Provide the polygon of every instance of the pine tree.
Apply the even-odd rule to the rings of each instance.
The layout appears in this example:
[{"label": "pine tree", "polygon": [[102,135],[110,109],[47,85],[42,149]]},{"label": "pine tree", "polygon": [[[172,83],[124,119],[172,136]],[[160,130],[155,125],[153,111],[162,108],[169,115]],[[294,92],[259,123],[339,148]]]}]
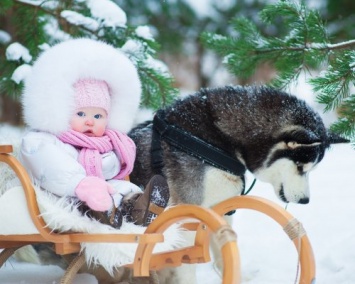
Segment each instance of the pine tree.
[{"label": "pine tree", "polygon": [[[262,0],[253,1],[247,0],[234,0],[222,1],[218,0],[200,1],[191,1],[181,0],[171,1],[149,0],[115,0],[130,16],[133,22],[137,24],[148,23],[155,28],[155,37],[162,46],[158,54],[171,65],[177,82],[183,89],[187,88],[183,73],[193,72],[192,76],[195,80],[195,84],[194,88],[209,87],[213,86],[219,83],[216,79],[220,70],[222,65],[219,61],[212,58],[210,50],[204,47],[199,39],[200,34],[205,31],[217,33],[223,33],[227,31],[228,27],[226,24],[225,19],[232,16],[243,15],[252,16],[260,10]],[[184,70],[183,66],[187,63],[191,66],[188,70]],[[173,68],[180,64],[179,68]]]},{"label": "pine tree", "polygon": [[203,43],[224,58],[226,64],[231,73],[239,77],[248,77],[252,75],[256,68],[263,63],[267,63],[274,67],[278,75],[269,84],[275,88],[284,89],[291,83],[297,80],[301,72],[312,69],[321,70],[320,75],[313,76],[309,81],[317,95],[316,100],[324,105],[324,111],[337,109],[340,119],[331,126],[332,130],[349,138],[355,146],[355,97],[354,90],[350,88],[355,84],[355,40],[351,40],[334,44],[330,40],[325,26],[319,13],[315,10],[309,9],[303,1],[280,0],[279,2],[264,7],[259,14],[260,19],[266,26],[277,22],[286,28],[286,34],[278,37],[264,36],[252,21],[244,17],[240,17],[232,19],[232,27],[236,36],[222,35],[210,33],[203,33],[202,38]]},{"label": "pine tree", "polygon": [[[12,15],[6,18],[10,21],[9,25],[15,30],[13,34],[0,30],[0,95],[9,95],[19,97],[23,86],[23,80],[31,65],[41,51],[56,43],[72,38],[83,37],[101,40],[123,50],[137,67],[142,83],[142,106],[156,109],[170,103],[177,94],[177,89],[173,87],[173,80],[166,66],[155,58],[160,45],[154,40],[147,26],[133,26],[128,24],[125,12],[115,3],[109,0],[92,0],[88,1],[68,0],[64,1],[56,0],[47,1],[43,0],[1,0],[0,16]],[[18,50],[23,50],[19,55]]]}]

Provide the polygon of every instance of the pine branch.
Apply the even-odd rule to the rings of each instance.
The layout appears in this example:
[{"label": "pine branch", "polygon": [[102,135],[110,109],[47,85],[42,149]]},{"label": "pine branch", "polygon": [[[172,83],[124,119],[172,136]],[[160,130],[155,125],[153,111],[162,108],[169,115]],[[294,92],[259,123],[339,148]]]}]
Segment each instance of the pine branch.
[{"label": "pine branch", "polygon": [[[99,35],[99,31],[94,31],[88,28],[83,25],[75,25],[70,22],[64,17],[61,14],[62,9],[58,9],[54,12],[49,9],[44,8],[43,6],[48,0],[43,1],[40,5],[36,5],[32,3],[28,2],[23,2],[20,0],[14,0],[17,2],[22,4],[20,5],[24,5],[36,9],[34,10],[39,10],[55,18],[59,22],[64,22],[68,25],[74,27],[78,27],[88,33],[96,37],[96,38],[103,38],[102,36],[100,37]],[[34,14],[34,18],[35,20],[35,16]],[[60,19],[61,21],[58,20]]]},{"label": "pine branch", "polygon": [[337,44],[329,44],[328,47],[329,50],[334,50],[345,49],[349,49],[353,47],[355,47],[355,39],[351,40],[350,40],[346,42],[342,42]]},{"label": "pine branch", "polygon": [[343,42],[335,44],[314,43],[314,42],[311,43],[307,43],[301,46],[285,46],[287,47],[282,46],[270,48],[262,49],[258,49],[254,50],[255,54],[262,54],[271,52],[290,51],[305,51],[313,49],[314,50],[325,51],[323,50],[329,51],[333,51],[337,50],[355,48],[355,38],[354,40],[350,40],[346,42]]},{"label": "pine branch", "polygon": [[142,99],[141,105],[146,107],[150,107],[155,110],[159,108],[164,107],[171,103],[178,93],[178,90],[174,88],[171,88],[173,81],[170,75],[162,73],[158,71],[151,67],[145,65],[139,67],[139,74],[141,79],[143,83],[143,93],[146,94]]},{"label": "pine branch", "polygon": [[301,71],[311,68],[320,70],[326,68],[320,75],[310,80],[314,90],[317,94],[317,100],[324,105],[325,111],[337,109],[347,110],[340,112],[341,118],[333,129],[355,141],[354,133],[355,107],[351,108],[346,104],[347,100],[355,95],[350,93],[350,85],[354,85],[355,81],[354,69],[355,63],[355,39],[344,42],[334,44],[330,42],[323,23],[317,11],[309,10],[303,2],[281,0],[275,4],[267,5],[260,13],[261,20],[267,24],[275,23],[281,17],[283,21],[282,25],[288,30],[284,37],[266,37],[261,35],[255,24],[245,18],[233,19],[232,24],[237,37],[209,34],[205,33],[202,38],[205,45],[222,56],[229,70],[238,77],[248,77],[254,73],[255,69],[262,64],[267,63],[275,68],[278,76],[270,83],[277,88],[286,88],[291,82],[296,81]]},{"label": "pine branch", "polygon": [[[45,34],[44,25],[50,23],[51,18],[59,27],[59,31],[63,31],[69,36],[74,36],[88,37],[101,40],[123,50],[130,57],[137,68],[141,78],[143,92],[142,97],[143,105],[150,108],[156,109],[171,102],[177,95],[177,90],[173,86],[173,81],[171,75],[167,72],[151,67],[147,62],[154,57],[159,46],[154,40],[141,37],[136,32],[136,27],[129,26],[121,27],[111,27],[105,26],[105,23],[91,17],[91,11],[87,6],[86,1],[58,1],[58,5],[54,9],[47,5],[48,0],[34,2],[15,0],[14,3],[20,8],[26,7],[26,15],[31,17],[32,25],[37,28],[29,31],[23,32],[28,26],[20,25],[18,30],[23,33],[21,39],[26,38],[21,42],[26,46],[31,46],[30,53],[35,55],[33,58],[41,51],[39,48],[40,44],[47,43],[52,44],[63,39],[57,39]],[[15,69],[22,63],[20,62],[10,62],[2,58],[2,54],[0,54],[0,62],[4,60],[5,64],[1,64],[0,88],[6,93],[19,94],[19,91],[15,92],[13,88],[22,89],[22,84],[18,85],[10,79]],[[129,50],[125,49],[126,43],[131,41],[137,42],[141,48]],[[38,34],[45,35],[46,38],[34,42],[33,40]],[[86,20],[96,23],[93,29],[86,25]],[[74,21],[71,21],[71,16],[74,16]],[[19,9],[15,9],[15,16]],[[80,22],[81,16],[84,21]],[[35,35],[32,31],[36,31]]]}]

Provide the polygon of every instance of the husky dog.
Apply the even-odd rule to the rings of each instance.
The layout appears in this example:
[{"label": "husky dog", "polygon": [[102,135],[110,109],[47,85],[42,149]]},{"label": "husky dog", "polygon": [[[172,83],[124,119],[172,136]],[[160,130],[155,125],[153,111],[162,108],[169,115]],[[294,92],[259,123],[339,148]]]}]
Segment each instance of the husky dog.
[{"label": "husky dog", "polygon": [[[263,86],[237,87],[228,86],[223,88],[203,89],[193,95],[177,101],[172,105],[165,109],[165,122],[181,129],[224,151],[227,155],[238,160],[258,179],[272,184],[276,194],[282,201],[305,204],[309,202],[310,196],[308,180],[308,174],[322,159],[327,148],[334,143],[348,142],[346,140],[328,131],[325,127],[319,115],[312,110],[304,101],[292,95]],[[245,186],[243,176],[237,176],[231,173],[215,167],[169,144],[166,140],[162,137],[162,159],[163,163],[162,172],[166,176],[171,192],[171,203],[191,203],[210,207],[226,199],[240,194]],[[152,123],[147,122],[132,129],[129,135],[135,142],[137,146],[136,164],[130,178],[133,183],[144,185],[153,174],[151,159]]]},{"label": "husky dog", "polygon": [[[214,89],[204,89],[177,102],[163,110],[163,116],[159,110],[153,121],[144,123],[131,130],[129,135],[137,144],[137,155],[134,169],[130,176],[132,182],[139,185],[146,184],[155,171],[154,150],[155,146],[154,141],[158,139],[161,144],[160,159],[160,171],[167,179],[170,189],[170,204],[189,203],[210,207],[231,197],[239,195],[243,192],[245,186],[244,177],[245,169],[249,170],[258,179],[272,184],[276,195],[284,202],[307,204],[310,199],[308,177],[309,173],[322,159],[327,148],[334,143],[340,143],[348,141],[328,131],[317,113],[302,100],[290,94],[266,87],[239,87],[228,86]],[[180,148],[181,137],[174,141],[175,132],[167,138],[165,132],[169,132],[169,126],[193,137],[192,143],[200,139],[212,147],[216,148],[225,155],[237,161],[234,165],[245,168],[236,172],[230,168],[226,170],[198,157],[200,155]],[[176,270],[160,271],[161,277],[168,277],[161,283],[195,283],[195,277],[191,267],[181,267]],[[219,256],[215,255],[216,262],[220,261]],[[215,253],[219,252],[214,247]]]}]

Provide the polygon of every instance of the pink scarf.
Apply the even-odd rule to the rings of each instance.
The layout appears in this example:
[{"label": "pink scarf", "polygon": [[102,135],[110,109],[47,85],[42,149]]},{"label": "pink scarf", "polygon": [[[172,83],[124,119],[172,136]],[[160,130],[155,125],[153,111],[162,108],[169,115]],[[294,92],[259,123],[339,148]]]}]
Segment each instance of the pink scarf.
[{"label": "pink scarf", "polygon": [[127,135],[114,130],[107,129],[102,137],[90,137],[82,133],[72,130],[62,133],[58,138],[65,143],[70,144],[80,149],[78,160],[83,166],[85,168],[87,175],[103,178],[102,167],[102,159],[100,154],[114,150],[120,159],[121,165],[121,171],[113,179],[123,179],[131,173],[133,169],[136,153],[136,147],[134,143]]}]

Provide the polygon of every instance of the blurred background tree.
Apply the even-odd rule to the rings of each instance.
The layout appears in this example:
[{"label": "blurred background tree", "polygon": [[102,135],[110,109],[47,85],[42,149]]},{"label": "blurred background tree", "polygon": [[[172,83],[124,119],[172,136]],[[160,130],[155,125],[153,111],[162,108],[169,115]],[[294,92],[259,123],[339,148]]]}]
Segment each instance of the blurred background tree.
[{"label": "blurred background tree", "polygon": [[61,1],[57,0],[2,0],[0,10],[0,75],[1,121],[16,124],[21,124],[21,110],[19,99],[25,76],[30,71],[31,65],[41,51],[56,43],[75,37],[84,37],[101,40],[123,50],[130,58],[137,67],[142,83],[143,94],[141,106],[156,109],[170,103],[179,91],[173,85],[173,79],[166,65],[156,57],[159,46],[150,32],[147,26],[134,26],[127,24],[127,15],[117,4],[109,0],[90,0],[86,1],[72,0]]},{"label": "blurred background tree", "polygon": [[[295,30],[292,25],[296,24],[302,29],[302,21],[292,20],[292,13],[284,14],[279,3],[296,3],[300,7],[302,1],[253,0],[176,0],[172,1],[150,0],[103,0],[99,3],[112,2],[127,15],[127,23],[121,26],[107,26],[97,15],[94,8],[89,6],[95,0],[26,0],[27,3],[13,0],[2,0],[1,8],[0,33],[0,75],[3,88],[7,90],[7,98],[16,96],[19,85],[9,81],[15,65],[19,66],[22,62],[6,60],[5,52],[10,44],[17,41],[29,48],[32,58],[36,58],[42,43],[52,44],[63,39],[52,37],[73,36],[84,36],[101,38],[112,43],[118,47],[124,47],[132,53],[138,52],[126,43],[132,40],[140,42],[139,54],[147,54],[152,58],[159,59],[166,64],[172,75],[162,78],[166,85],[146,83],[145,95],[146,99],[142,105],[157,107],[170,102],[177,92],[184,93],[194,91],[200,88],[234,83],[245,84],[271,82],[278,87],[287,86],[287,80],[305,69],[321,71],[330,68],[339,68],[336,63],[343,67],[346,60],[351,60],[352,47],[328,50],[301,49],[290,57],[290,53],[264,54],[254,62],[255,58],[241,52],[239,60],[234,62],[226,55],[239,53],[235,45],[237,40],[242,39],[247,43],[256,35],[274,45],[285,45],[286,36],[289,36],[287,44],[292,45],[299,44],[300,38],[309,40],[308,44],[313,43],[332,44],[346,42],[355,37],[355,28],[354,0],[344,0],[307,1],[303,12],[310,13],[307,25],[312,27],[310,35],[298,38],[289,32]],[[326,109],[336,108],[341,115],[338,126],[332,126],[353,139],[354,121],[349,113],[353,112],[352,95],[344,93],[340,96],[324,98],[323,102]],[[100,32],[87,30],[83,24],[73,24],[63,15],[62,10],[73,11],[97,22]],[[155,40],[138,37],[135,28],[148,26]],[[152,77],[150,72],[142,68],[141,77],[158,81],[160,72]],[[234,72],[233,68],[242,68],[251,62],[249,71]],[[343,63],[334,59],[345,52],[348,57],[343,57]],[[347,80],[350,92],[353,83],[350,72]],[[1,36],[1,29],[10,35],[11,39],[6,42],[6,36]],[[57,7],[48,13],[50,3],[57,3]],[[273,10],[265,11],[266,5],[277,5]],[[275,84],[275,79],[284,78],[283,84]],[[322,102],[321,90],[316,89],[318,96],[318,100]],[[28,4],[28,2],[40,4],[40,9]],[[53,32],[48,37],[48,25]],[[135,58],[145,57],[131,55]],[[170,74],[165,70],[162,74]],[[298,65],[299,60],[304,60]]]},{"label": "blurred background tree", "polygon": [[[351,40],[345,39],[354,32],[349,28],[344,29],[340,28],[345,19],[335,18],[332,31],[328,31],[318,10],[308,8],[305,1],[281,0],[274,4],[266,5],[259,14],[260,19],[266,26],[273,25],[278,22],[285,30],[274,36],[265,35],[252,20],[245,17],[238,17],[233,19],[232,26],[235,32],[232,36],[206,32],[202,34],[202,39],[206,46],[218,53],[223,59],[231,73],[239,77],[249,78],[260,65],[267,64],[275,70],[275,77],[268,83],[277,89],[287,89],[292,82],[297,82],[302,73],[307,72],[311,75],[308,81],[312,86],[317,101],[322,104],[325,111],[337,111],[339,115],[338,121],[333,124],[331,129],[350,139],[355,145],[355,38]],[[349,16],[345,17],[347,24],[353,17]],[[329,7],[333,7],[334,2],[329,2]],[[335,16],[331,13],[326,13],[331,18]],[[341,22],[336,24],[336,20]]]},{"label": "blurred background tree", "polygon": [[[159,55],[162,60],[167,63],[176,81],[177,87],[183,90],[195,90],[203,87],[207,87],[217,85],[222,81],[233,80],[227,72],[219,58],[203,45],[199,38],[201,34],[206,31],[222,34],[232,32],[228,23],[231,18],[243,15],[249,18],[253,19],[265,4],[265,0],[229,0],[225,1],[215,0],[184,0],[170,1],[148,0],[143,1],[137,0],[114,0],[126,11],[134,25],[150,24],[157,40],[161,45]],[[271,35],[275,31],[269,30]],[[258,26],[263,29],[262,25]]]}]

